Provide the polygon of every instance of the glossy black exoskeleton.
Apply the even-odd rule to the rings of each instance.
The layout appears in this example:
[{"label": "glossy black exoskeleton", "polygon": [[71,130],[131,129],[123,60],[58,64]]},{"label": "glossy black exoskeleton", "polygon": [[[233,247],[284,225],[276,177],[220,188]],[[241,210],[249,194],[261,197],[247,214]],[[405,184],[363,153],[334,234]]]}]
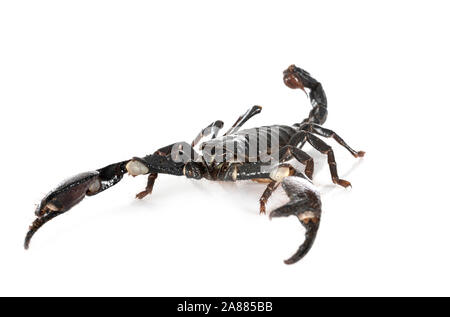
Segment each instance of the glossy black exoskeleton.
[{"label": "glossy black exoskeleton", "polygon": [[[296,252],[284,263],[289,264],[297,262],[309,251],[315,239],[319,226],[321,214],[321,204],[320,195],[311,182],[314,170],[313,158],[301,149],[307,141],[316,150],[327,155],[332,181],[344,187],[350,186],[349,182],[339,178],[332,148],[317,136],[332,138],[346,149],[355,157],[363,157],[365,153],[361,151],[357,152],[351,148],[334,131],[321,127],[327,118],[327,99],[322,85],[303,69],[291,65],[283,72],[285,85],[293,89],[307,90],[312,106],[309,116],[301,122],[291,125],[273,125],[241,130],[245,122],[262,111],[260,106],[254,106],[241,116],[223,136],[217,134],[224,125],[222,121],[215,121],[200,131],[191,143],[181,142],[166,146],[147,156],[134,158],[107,166],[98,170],[77,175],[67,180],[43,198],[36,210],[36,218],[25,237],[25,248],[27,248],[34,233],[44,224],[53,218],[68,211],[85,197],[95,195],[118,183],[125,173],[135,176],[148,174],[148,181],[145,190],[136,195],[140,200],[151,193],[158,174],[169,174],[198,180],[203,178],[212,181],[229,181],[252,180],[269,184],[260,199],[260,213],[265,213],[267,200],[280,184],[289,198],[289,202],[270,213],[270,218],[295,215],[306,229],[305,240]],[[288,162],[294,159],[305,166],[304,172],[300,171]],[[210,139],[200,144],[200,141],[209,135]],[[200,145],[200,154],[195,149],[196,145]]]}]

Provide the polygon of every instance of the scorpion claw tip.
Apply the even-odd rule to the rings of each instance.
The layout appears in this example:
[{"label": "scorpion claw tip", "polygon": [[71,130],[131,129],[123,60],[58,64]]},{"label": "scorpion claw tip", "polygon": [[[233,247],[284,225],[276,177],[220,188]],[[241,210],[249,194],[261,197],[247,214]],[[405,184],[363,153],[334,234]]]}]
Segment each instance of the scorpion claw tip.
[{"label": "scorpion claw tip", "polygon": [[[29,231],[26,236],[25,238],[24,245],[24,249],[27,250],[29,249],[29,247],[32,235],[30,232],[30,231]],[[29,229],[31,230],[31,228]]]},{"label": "scorpion claw tip", "polygon": [[293,264],[296,262],[290,259],[286,259],[288,260],[284,260],[283,262],[288,265]]}]

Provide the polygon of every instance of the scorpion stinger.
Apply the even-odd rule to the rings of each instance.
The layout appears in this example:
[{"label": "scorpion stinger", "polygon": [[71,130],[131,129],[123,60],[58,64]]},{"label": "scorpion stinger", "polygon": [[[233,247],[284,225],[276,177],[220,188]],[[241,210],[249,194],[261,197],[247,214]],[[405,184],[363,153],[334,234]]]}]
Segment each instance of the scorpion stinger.
[{"label": "scorpion stinger", "polygon": [[283,78],[284,82],[289,88],[296,89],[300,89],[305,91],[305,87],[309,89],[309,95],[311,103],[313,107],[308,117],[301,123],[313,123],[322,124],[326,121],[327,115],[327,100],[326,95],[323,89],[322,84],[315,79],[306,71],[294,65],[290,65],[283,73]]}]

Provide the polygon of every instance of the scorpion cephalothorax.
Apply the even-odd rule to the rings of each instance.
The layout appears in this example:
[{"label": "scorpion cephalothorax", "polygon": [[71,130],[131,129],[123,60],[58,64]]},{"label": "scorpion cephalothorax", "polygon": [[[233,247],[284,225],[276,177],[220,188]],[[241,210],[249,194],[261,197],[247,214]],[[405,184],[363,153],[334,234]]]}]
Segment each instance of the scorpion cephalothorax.
[{"label": "scorpion cephalothorax", "polygon": [[[306,229],[305,240],[296,252],[284,263],[289,264],[297,262],[310,250],[319,228],[321,213],[321,204],[320,195],[311,182],[314,170],[313,158],[301,149],[307,141],[316,150],[327,155],[332,181],[344,187],[350,186],[349,182],[339,178],[332,148],[317,136],[332,138],[346,149],[355,157],[363,157],[365,152],[352,150],[334,131],[321,127],[327,116],[327,99],[321,84],[301,68],[291,65],[284,72],[284,81],[287,86],[294,89],[301,89],[308,94],[313,107],[306,119],[291,126],[283,125],[264,126],[251,129],[240,130],[244,123],[262,110],[261,106],[254,106],[241,116],[224,135],[219,137],[218,133],[224,125],[222,121],[215,121],[200,131],[191,143],[181,142],[164,147],[149,155],[112,164],[98,170],[79,174],[65,181],[43,198],[36,210],[36,218],[25,237],[25,248],[27,248],[34,233],[44,224],[55,217],[69,210],[87,196],[95,195],[118,183],[125,173],[135,176],[149,174],[146,189],[135,196],[140,199],[151,193],[158,174],[163,173],[195,179],[206,179],[212,181],[227,181],[252,180],[268,184],[260,199],[260,213],[265,213],[267,200],[280,184],[289,198],[289,202],[271,212],[269,218],[295,215]],[[288,162],[294,159],[305,166],[304,172],[300,171]],[[211,139],[200,144],[200,140],[211,135]],[[199,144],[200,153],[193,149]]]}]

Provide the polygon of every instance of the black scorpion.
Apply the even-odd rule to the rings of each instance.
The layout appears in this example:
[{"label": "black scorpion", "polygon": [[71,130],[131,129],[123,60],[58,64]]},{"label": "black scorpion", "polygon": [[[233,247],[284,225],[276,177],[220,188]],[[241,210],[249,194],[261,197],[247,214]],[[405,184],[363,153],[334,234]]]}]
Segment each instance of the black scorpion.
[{"label": "black scorpion", "polygon": [[[316,80],[305,70],[292,65],[283,72],[285,85],[293,89],[300,89],[309,95],[312,106],[309,116],[301,122],[291,125],[276,125],[240,130],[244,123],[261,111],[261,106],[254,106],[241,116],[223,136],[218,137],[218,132],[224,126],[222,121],[215,121],[202,130],[191,144],[180,142],[162,148],[150,155],[138,157],[112,164],[94,171],[79,174],[67,180],[45,196],[37,207],[35,213],[37,217],[30,227],[25,239],[25,249],[29,247],[30,240],[36,231],[49,220],[68,211],[86,196],[93,196],[111,187],[119,182],[125,173],[135,176],[149,174],[146,189],[135,196],[140,199],[151,193],[156,179],[159,173],[181,176],[198,180],[203,178],[212,181],[229,181],[252,180],[268,184],[260,199],[260,213],[265,213],[267,200],[280,184],[289,198],[289,202],[271,212],[269,218],[295,215],[306,229],[305,240],[294,254],[284,262],[290,264],[297,262],[311,249],[319,227],[321,215],[321,202],[319,193],[312,184],[314,165],[313,158],[301,149],[307,141],[316,150],[326,155],[333,183],[346,187],[350,186],[349,182],[339,178],[332,148],[317,136],[332,138],[345,148],[355,157],[363,157],[365,153],[361,151],[355,151],[349,146],[333,131],[322,127],[327,117],[327,99],[321,83]],[[305,166],[304,173],[290,163],[294,159]],[[200,144],[201,155],[194,148],[202,139],[211,135],[210,140]]]}]

